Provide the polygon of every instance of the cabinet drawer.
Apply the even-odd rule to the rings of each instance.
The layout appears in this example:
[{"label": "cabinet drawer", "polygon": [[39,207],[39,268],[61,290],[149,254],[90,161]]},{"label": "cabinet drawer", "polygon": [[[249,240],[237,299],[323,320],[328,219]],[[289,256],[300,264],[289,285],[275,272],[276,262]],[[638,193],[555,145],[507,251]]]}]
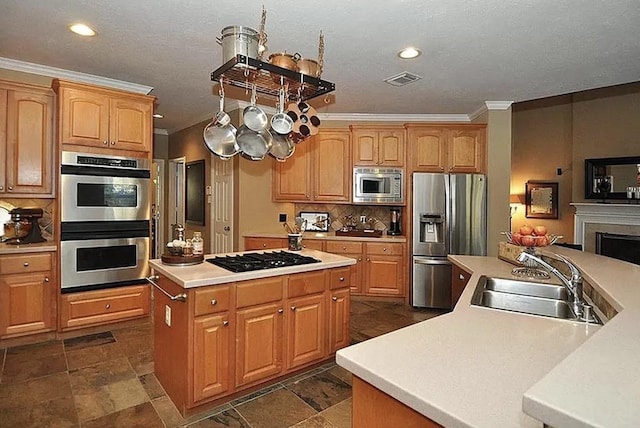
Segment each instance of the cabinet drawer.
[{"label": "cabinet drawer", "polygon": [[344,268],[339,268],[330,270],[329,274],[330,278],[330,289],[337,289],[341,288],[350,287],[351,271],[351,267],[346,267]]},{"label": "cabinet drawer", "polygon": [[216,286],[195,291],[195,316],[205,315],[228,310],[230,306],[230,290],[229,286]]},{"label": "cabinet drawer", "polygon": [[150,291],[148,285],[143,285],[77,293],[62,295],[61,304],[61,329],[70,329],[103,324],[148,315],[150,311]]},{"label": "cabinet drawer", "polygon": [[322,240],[313,240],[303,239],[302,244],[303,248],[308,249],[316,250],[320,251],[324,251],[324,241]]},{"label": "cabinet drawer", "polygon": [[404,248],[404,244],[396,243],[367,243],[367,254],[386,255],[402,255]]},{"label": "cabinet drawer", "polygon": [[283,248],[287,247],[287,239],[271,238],[245,238],[245,251],[253,250],[274,249]]},{"label": "cabinet drawer", "polygon": [[51,258],[51,253],[39,253],[35,254],[25,254],[0,256],[0,274],[6,274],[27,273],[51,270],[52,263]]},{"label": "cabinet drawer", "polygon": [[273,278],[269,278],[242,282],[236,284],[236,296],[237,302],[236,306],[239,308],[270,302],[282,300],[283,296],[283,277],[277,277]]},{"label": "cabinet drawer", "polygon": [[340,241],[342,242],[334,241],[328,241],[326,244],[326,250],[327,252],[339,254],[344,253],[362,253],[362,242],[358,242]]},{"label": "cabinet drawer", "polygon": [[293,297],[324,292],[325,286],[325,271],[317,271],[319,272],[304,273],[292,275],[289,277],[288,286],[288,297]]}]

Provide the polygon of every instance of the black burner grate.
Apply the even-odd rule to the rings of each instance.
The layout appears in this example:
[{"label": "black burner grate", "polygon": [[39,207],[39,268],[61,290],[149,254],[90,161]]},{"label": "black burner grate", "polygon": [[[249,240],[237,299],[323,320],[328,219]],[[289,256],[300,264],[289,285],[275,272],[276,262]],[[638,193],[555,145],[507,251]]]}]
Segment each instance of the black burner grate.
[{"label": "black burner grate", "polygon": [[249,253],[233,256],[219,256],[212,258],[206,260],[208,262],[235,273],[299,265],[322,262],[319,260],[311,257],[284,251],[273,251],[275,252],[253,253]]}]

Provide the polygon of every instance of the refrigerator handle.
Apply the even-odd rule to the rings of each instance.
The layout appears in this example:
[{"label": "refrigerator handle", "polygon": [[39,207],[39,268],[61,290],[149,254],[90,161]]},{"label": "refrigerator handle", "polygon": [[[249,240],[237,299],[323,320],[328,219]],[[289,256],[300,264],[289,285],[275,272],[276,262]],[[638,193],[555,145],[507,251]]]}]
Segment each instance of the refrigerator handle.
[{"label": "refrigerator handle", "polygon": [[447,254],[457,254],[457,248],[455,248],[455,237],[458,232],[457,229],[457,211],[456,202],[458,189],[456,183],[455,176],[451,175],[447,175],[448,182],[449,194],[447,198],[447,207],[448,211],[447,228],[448,232],[447,241]]},{"label": "refrigerator handle", "polygon": [[414,259],[414,264],[429,265],[450,265],[451,263],[450,261],[446,260],[428,260]]}]

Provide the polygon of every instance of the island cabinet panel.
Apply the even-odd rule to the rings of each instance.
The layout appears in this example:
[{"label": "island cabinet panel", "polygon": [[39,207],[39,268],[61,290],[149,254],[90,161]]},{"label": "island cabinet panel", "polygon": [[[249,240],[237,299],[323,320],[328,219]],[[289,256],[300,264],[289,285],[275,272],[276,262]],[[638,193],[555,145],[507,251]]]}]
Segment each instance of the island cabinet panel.
[{"label": "island cabinet panel", "polygon": [[419,413],[377,388],[357,377],[353,375],[352,401],[352,428],[385,428],[392,427],[415,428],[442,428],[441,425]]},{"label": "island cabinet panel", "polygon": [[26,197],[53,198],[54,193],[53,157],[55,147],[54,140],[54,95],[50,88],[0,81],[0,197]]},{"label": "island cabinet panel", "polygon": [[0,338],[16,337],[25,335],[52,331],[56,329],[56,303],[58,291],[55,273],[54,257],[52,253],[42,253],[40,254],[31,254],[0,256]]},{"label": "island cabinet panel", "polygon": [[278,249],[287,247],[287,240],[283,238],[268,238],[248,237],[244,239],[244,250],[247,251],[259,250],[272,249]]},{"label": "island cabinet panel", "polygon": [[194,402],[228,392],[233,384],[230,376],[229,351],[231,344],[230,340],[229,313],[222,314],[195,318],[194,325],[193,365],[194,367],[193,386]]},{"label": "island cabinet panel", "polygon": [[291,275],[288,280],[288,297],[293,297],[304,296],[309,294],[322,293],[325,288],[325,271],[318,271],[314,272]]},{"label": "island cabinet panel", "polygon": [[282,369],[283,339],[283,309],[281,303],[272,303],[244,309],[238,310],[236,314],[237,325],[236,336],[236,386],[242,386],[272,377],[281,373]]},{"label": "island cabinet panel", "polygon": [[268,278],[245,281],[237,283],[236,288],[236,304],[237,308],[241,308],[264,303],[279,301],[283,299],[283,277]]},{"label": "island cabinet panel", "polygon": [[306,364],[321,360],[325,353],[325,340],[326,328],[325,324],[326,304],[324,294],[317,294],[312,296],[299,297],[294,299],[290,299],[288,303],[289,309],[289,314],[287,318],[287,369],[294,369],[302,366]]},{"label": "island cabinet panel", "polygon": [[344,347],[349,346],[350,342],[349,320],[350,308],[350,289],[333,289],[329,295],[330,299],[329,304],[329,353],[333,353]]},{"label": "island cabinet panel", "polygon": [[228,311],[230,307],[230,302],[231,294],[229,286],[219,286],[217,287],[210,287],[199,289],[194,292],[195,302],[195,316],[211,314],[223,311]]},{"label": "island cabinet panel", "polygon": [[374,166],[403,167],[405,163],[405,131],[404,127],[392,126],[394,127],[369,127],[351,126],[352,137],[353,141],[353,157],[355,166]]},{"label": "island cabinet panel", "polygon": [[461,268],[457,265],[453,264],[452,267],[452,310],[456,304],[463,292],[470,278],[471,274]]}]

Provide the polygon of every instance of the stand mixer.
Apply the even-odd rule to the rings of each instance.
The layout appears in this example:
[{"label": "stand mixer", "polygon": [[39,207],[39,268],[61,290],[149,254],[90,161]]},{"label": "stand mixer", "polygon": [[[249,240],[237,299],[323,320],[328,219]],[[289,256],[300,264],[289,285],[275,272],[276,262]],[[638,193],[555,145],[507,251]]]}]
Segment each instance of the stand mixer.
[{"label": "stand mixer", "polygon": [[[39,208],[16,208],[9,211],[15,232],[15,237],[7,239],[6,243],[15,245],[24,244],[44,242],[46,241],[42,236],[38,221],[43,215],[43,210]],[[22,236],[21,230],[25,227],[25,222],[30,225],[30,229],[26,236]]]}]

